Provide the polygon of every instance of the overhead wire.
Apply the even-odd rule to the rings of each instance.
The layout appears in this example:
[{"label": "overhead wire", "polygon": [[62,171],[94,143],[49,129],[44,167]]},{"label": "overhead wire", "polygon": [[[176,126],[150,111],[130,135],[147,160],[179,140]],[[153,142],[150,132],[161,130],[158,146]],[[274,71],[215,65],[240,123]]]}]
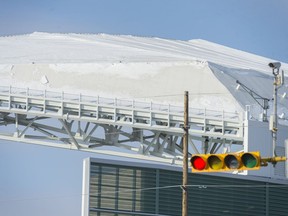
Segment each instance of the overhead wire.
[{"label": "overhead wire", "polygon": [[[288,184],[267,185],[267,184],[259,184],[235,185],[229,185],[211,184],[213,185],[205,184],[199,184],[195,185],[185,185],[185,187],[196,188],[200,189],[217,188],[288,188]],[[137,189],[129,189],[114,191],[109,191],[97,193],[90,193],[86,195],[93,196],[96,196],[110,194],[126,193],[131,192],[139,192],[151,190],[157,190],[174,188],[178,188],[178,186],[181,190],[183,187],[184,186],[179,184],[177,185],[164,186],[156,187],[145,188]],[[85,194],[83,194],[84,195],[85,197]]]},{"label": "overhead wire", "polygon": [[[102,189],[100,193],[86,193],[70,195],[49,196],[29,198],[29,197],[24,198],[20,199],[21,198],[13,199],[0,199],[0,205],[1,203],[14,202],[32,201],[47,200],[56,200],[58,199],[69,198],[87,196],[96,196],[114,194],[126,193],[135,192],[140,192],[152,190],[159,190],[175,188],[183,189],[183,185],[178,184],[176,185],[162,186],[158,187],[154,187],[135,189],[129,189],[113,191],[103,191]],[[187,185],[184,187],[190,188],[194,188],[206,190],[206,189],[215,188],[219,188],[223,189],[228,188],[288,188],[288,184],[269,184],[271,185],[263,184],[257,184],[237,185],[205,184],[196,184],[194,185]]]}]

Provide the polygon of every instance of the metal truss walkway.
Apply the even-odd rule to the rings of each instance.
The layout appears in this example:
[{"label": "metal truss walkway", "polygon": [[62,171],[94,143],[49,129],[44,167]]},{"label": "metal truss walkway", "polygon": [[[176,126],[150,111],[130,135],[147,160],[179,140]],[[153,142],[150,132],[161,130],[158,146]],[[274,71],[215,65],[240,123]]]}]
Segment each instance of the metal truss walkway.
[{"label": "metal truss walkway", "polygon": [[[183,119],[183,108],[164,104],[149,103],[124,99],[110,99],[106,98],[55,92],[11,87],[0,87],[0,139],[71,149],[114,155],[163,161],[163,158],[174,162],[181,158],[182,153]],[[189,109],[189,151],[197,153],[201,152],[212,153],[221,151],[225,148],[229,149],[235,145],[243,145],[243,124],[242,115],[235,113],[220,112],[208,110]]]}]

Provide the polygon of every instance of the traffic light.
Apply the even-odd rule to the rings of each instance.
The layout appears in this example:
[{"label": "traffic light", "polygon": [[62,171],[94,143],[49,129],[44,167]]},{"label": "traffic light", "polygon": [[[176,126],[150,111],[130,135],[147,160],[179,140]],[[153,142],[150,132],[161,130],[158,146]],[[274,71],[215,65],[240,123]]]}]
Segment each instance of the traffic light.
[{"label": "traffic light", "polygon": [[215,154],[198,154],[192,155],[190,161],[192,169],[192,172],[218,172],[238,170],[256,170],[260,169],[261,164],[261,160],[260,153],[258,152],[248,152],[244,153],[237,153]]}]

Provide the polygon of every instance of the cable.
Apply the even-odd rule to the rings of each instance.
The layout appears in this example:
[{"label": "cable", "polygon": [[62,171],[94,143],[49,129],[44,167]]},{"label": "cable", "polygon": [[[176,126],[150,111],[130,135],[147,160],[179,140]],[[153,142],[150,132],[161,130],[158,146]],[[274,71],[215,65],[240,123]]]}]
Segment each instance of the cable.
[{"label": "cable", "polygon": [[[98,193],[80,194],[70,195],[66,195],[46,197],[29,198],[4,200],[0,200],[0,203],[12,202],[27,201],[50,200],[54,200],[58,199],[69,198],[87,196],[96,196],[110,194],[115,194],[133,192],[139,192],[153,190],[159,190],[179,187],[181,189],[183,185],[171,185],[169,186],[155,187],[136,189],[130,189],[114,191],[109,191]],[[213,184],[213,185],[198,184],[196,185],[186,185],[186,187],[193,188],[203,189],[216,188],[288,188],[288,184],[286,185],[282,184],[272,185],[261,184],[239,185],[217,185]]]},{"label": "cable", "polygon": [[[204,185],[200,184],[202,185],[186,185],[186,187],[203,189],[214,188],[256,188],[254,187],[261,188],[288,188],[288,184],[286,185],[262,185],[253,184],[249,185]],[[96,196],[110,194],[126,193],[131,192],[138,192],[152,190],[158,190],[172,188],[178,188],[176,187],[182,188],[182,185],[170,185],[172,186],[155,187],[139,189],[129,189],[125,190],[111,191],[98,193],[82,194],[85,196]]]}]

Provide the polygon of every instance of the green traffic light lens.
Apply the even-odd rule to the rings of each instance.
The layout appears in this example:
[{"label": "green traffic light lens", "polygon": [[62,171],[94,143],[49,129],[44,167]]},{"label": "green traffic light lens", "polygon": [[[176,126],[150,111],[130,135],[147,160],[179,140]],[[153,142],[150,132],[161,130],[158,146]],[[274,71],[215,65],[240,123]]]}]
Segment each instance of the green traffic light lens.
[{"label": "green traffic light lens", "polygon": [[209,167],[214,170],[221,170],[219,169],[223,168],[223,161],[218,157],[214,155],[213,155],[209,157],[208,160]]},{"label": "green traffic light lens", "polygon": [[249,153],[245,153],[244,155],[243,153],[241,160],[242,158],[243,165],[248,168],[253,168],[257,166],[257,159],[254,155]]},{"label": "green traffic light lens", "polygon": [[226,156],[224,161],[226,166],[231,169],[238,169],[240,166],[240,164],[237,158],[235,157],[237,156],[232,155],[228,155]]}]

